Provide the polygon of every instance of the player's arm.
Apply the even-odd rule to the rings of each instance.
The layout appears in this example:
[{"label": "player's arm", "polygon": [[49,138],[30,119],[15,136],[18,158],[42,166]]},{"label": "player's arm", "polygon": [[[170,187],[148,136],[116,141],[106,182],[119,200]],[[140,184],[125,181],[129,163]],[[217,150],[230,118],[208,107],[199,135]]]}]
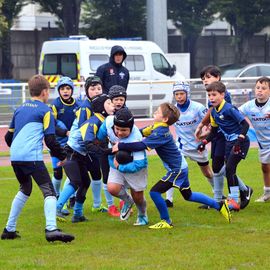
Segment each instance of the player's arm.
[{"label": "player's arm", "polygon": [[200,140],[200,136],[202,129],[204,126],[208,126],[210,123],[210,118],[211,112],[213,108],[212,106],[211,108],[209,108],[201,122],[197,127],[195,131],[195,137],[199,140]]},{"label": "player's arm", "polygon": [[54,134],[49,134],[44,136],[44,140],[46,145],[50,150],[51,151],[51,155],[58,158],[60,160],[64,160],[66,158],[66,154],[64,150],[57,141]]},{"label": "player's arm", "polygon": [[10,130],[10,128],[5,135],[5,140],[6,144],[10,147],[12,143],[14,132],[14,130]]},{"label": "player's arm", "polygon": [[132,152],[135,152],[145,150],[147,149],[147,147],[141,140],[140,142],[124,143],[119,143],[118,145],[118,149],[120,150],[124,150]]}]

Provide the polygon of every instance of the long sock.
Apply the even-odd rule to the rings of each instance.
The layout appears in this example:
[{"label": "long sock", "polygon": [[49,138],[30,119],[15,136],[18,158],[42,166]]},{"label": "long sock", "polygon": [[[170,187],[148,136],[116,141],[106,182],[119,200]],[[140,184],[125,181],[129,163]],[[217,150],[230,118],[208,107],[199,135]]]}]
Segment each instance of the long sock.
[{"label": "long sock", "polygon": [[62,179],[57,179],[54,177],[52,177],[52,182],[54,189],[56,193],[57,198],[58,197],[60,193],[60,191],[61,183]]},{"label": "long sock", "polygon": [[239,202],[239,186],[231,186],[230,188],[230,192],[229,197],[233,199],[237,202]]},{"label": "long sock", "polygon": [[270,192],[270,187],[268,187],[264,186],[264,194],[269,194]]},{"label": "long sock", "polygon": [[214,187],[214,199],[218,202],[222,200],[223,193],[224,187],[224,178],[223,174],[219,172],[220,173],[214,173],[213,177]]},{"label": "long sock", "polygon": [[93,207],[95,208],[99,208],[101,205],[101,192],[102,180],[92,180],[91,183],[93,198]]},{"label": "long sock", "polygon": [[161,220],[166,220],[170,225],[171,223],[171,221],[169,215],[168,209],[164,200],[159,192],[150,191],[150,195],[158,210],[160,215]]},{"label": "long sock", "polygon": [[211,186],[214,191],[214,183],[213,178],[206,178],[209,183]]},{"label": "long sock", "polygon": [[239,190],[243,191],[247,191],[247,186],[246,186],[241,178],[238,177],[240,176],[237,176],[238,180],[238,182]]},{"label": "long sock", "polygon": [[80,203],[76,201],[75,200],[75,204],[73,210],[74,208],[74,216],[81,217],[83,214],[83,203]]},{"label": "long sock", "polygon": [[192,193],[189,199],[187,200],[190,201],[200,203],[207,205],[218,210],[220,209],[220,204],[216,201],[208,196],[202,193],[196,192],[192,192]]},{"label": "long sock", "polygon": [[171,189],[167,190],[166,195],[166,199],[172,202],[173,202],[173,196],[174,188],[169,188]]},{"label": "long sock", "polygon": [[46,229],[50,231],[57,229],[56,220],[56,201],[57,201],[55,196],[49,196],[44,199],[44,211],[46,222]]},{"label": "long sock", "polygon": [[130,203],[128,204],[133,204],[134,202],[131,196],[130,195],[122,185],[120,192],[119,190],[119,192],[117,196],[119,198],[125,202]]},{"label": "long sock", "polygon": [[20,191],[19,191],[14,198],[11,207],[10,212],[6,226],[6,228],[9,232],[13,232],[16,231],[16,226],[17,220],[25,204],[29,197]]},{"label": "long sock", "polygon": [[138,210],[138,215],[141,216],[145,216],[146,214],[146,202],[145,197],[143,201],[141,204],[136,204],[136,206]]},{"label": "long sock", "polygon": [[[247,191],[247,187],[246,186],[242,180],[242,179],[237,176],[238,180],[239,189],[242,191]],[[225,165],[224,165],[221,170],[220,173],[224,175],[224,177],[226,176],[225,169]]]},{"label": "long sock", "polygon": [[57,210],[59,210],[60,211],[69,198],[75,191],[74,187],[70,184],[67,184],[64,188],[60,194],[60,195],[57,202]]},{"label": "long sock", "polygon": [[103,189],[105,196],[108,207],[113,206],[111,205],[115,205],[114,204],[113,196],[109,193],[107,188],[107,184],[103,184]]},{"label": "long sock", "polygon": [[[70,183],[70,179],[67,177],[64,183],[63,188],[64,189],[66,185],[68,185]],[[76,192],[75,192],[69,197],[75,197],[76,196]]]}]

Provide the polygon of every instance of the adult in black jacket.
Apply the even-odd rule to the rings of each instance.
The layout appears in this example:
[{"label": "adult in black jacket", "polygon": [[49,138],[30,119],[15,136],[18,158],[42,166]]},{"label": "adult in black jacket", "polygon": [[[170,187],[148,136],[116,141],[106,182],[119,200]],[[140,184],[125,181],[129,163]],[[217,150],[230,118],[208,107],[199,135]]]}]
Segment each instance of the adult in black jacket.
[{"label": "adult in black jacket", "polygon": [[100,66],[97,70],[95,75],[99,77],[102,80],[103,84],[103,93],[108,94],[110,87],[114,86],[115,85],[122,85],[126,90],[128,85],[129,79],[129,73],[128,69],[123,66],[122,64],[125,59],[127,55],[122,46],[116,45],[111,48],[111,53],[109,62]]}]

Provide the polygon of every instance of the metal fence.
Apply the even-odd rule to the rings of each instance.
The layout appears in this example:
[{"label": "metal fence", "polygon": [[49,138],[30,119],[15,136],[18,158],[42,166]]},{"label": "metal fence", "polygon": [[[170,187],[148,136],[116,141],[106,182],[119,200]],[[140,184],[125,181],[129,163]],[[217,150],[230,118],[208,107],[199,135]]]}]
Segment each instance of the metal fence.
[{"label": "metal fence", "polygon": [[[13,114],[17,107],[18,107],[26,100],[30,98],[27,83],[0,83],[0,151],[6,148],[4,141],[4,135],[11,120]],[[231,93],[233,104],[237,106],[237,107],[254,97],[254,88],[257,77],[252,77],[250,78],[241,78],[241,80],[233,78],[226,78],[225,84],[227,84],[229,92]],[[141,85],[136,90],[141,97],[147,97],[147,98],[139,100],[140,106],[145,108],[145,115],[140,114],[136,115],[136,110],[131,109],[136,117],[140,116],[151,117],[158,103],[158,95],[152,92],[154,86],[157,82],[155,81],[131,81],[130,84],[135,85]],[[201,83],[201,79],[191,79],[187,82],[190,82],[191,88],[191,99],[199,102],[205,105],[207,104],[207,95],[204,87]],[[158,81],[159,84],[164,85],[170,83],[171,86],[173,81]],[[243,87],[243,82],[249,82],[249,87]],[[84,91],[82,85],[83,84],[78,84],[80,91]],[[172,98],[168,98],[167,102],[172,102]],[[168,96],[172,97],[172,94]],[[232,88],[229,87],[231,84]]]}]

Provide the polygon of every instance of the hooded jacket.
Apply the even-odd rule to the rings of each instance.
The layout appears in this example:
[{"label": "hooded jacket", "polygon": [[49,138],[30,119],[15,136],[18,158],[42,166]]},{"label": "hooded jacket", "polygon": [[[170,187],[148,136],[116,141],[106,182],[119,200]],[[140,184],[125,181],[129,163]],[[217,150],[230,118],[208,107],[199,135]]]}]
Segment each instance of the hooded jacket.
[{"label": "hooded jacket", "polygon": [[[110,87],[116,85],[122,85],[126,90],[128,85],[129,79],[129,73],[128,69],[123,66],[122,64],[125,59],[126,59],[127,55],[122,46],[116,45],[111,48],[111,52],[109,62],[100,66],[97,70],[95,75],[101,78],[101,79],[103,83],[103,93],[108,94]],[[121,64],[116,64],[114,60],[114,55],[119,52],[122,52],[124,57],[123,56],[123,60]]]}]

